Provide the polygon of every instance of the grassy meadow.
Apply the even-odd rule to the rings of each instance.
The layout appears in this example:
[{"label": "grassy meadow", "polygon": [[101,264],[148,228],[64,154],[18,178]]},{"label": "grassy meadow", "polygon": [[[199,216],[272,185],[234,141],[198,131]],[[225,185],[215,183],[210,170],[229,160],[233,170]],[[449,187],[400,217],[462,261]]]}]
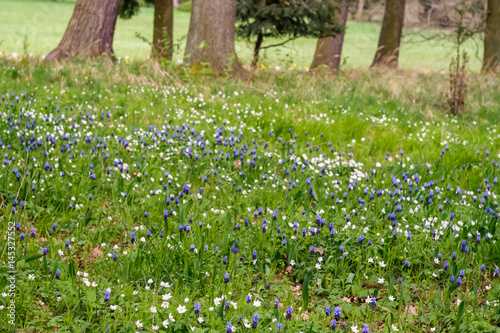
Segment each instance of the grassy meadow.
[{"label": "grassy meadow", "polygon": [[[44,56],[59,44],[73,10],[74,1],[22,0],[0,0],[2,16],[0,23],[0,52],[6,54],[23,53],[23,43],[27,35],[28,52],[37,56]],[[410,70],[431,71],[448,71],[450,60],[455,51],[450,37],[427,40],[430,36],[436,35],[438,31],[420,31],[406,29],[404,33],[400,54],[400,68]],[[150,48],[146,42],[135,36],[139,34],[149,40],[152,39],[153,7],[145,7],[140,9],[140,14],[129,20],[118,19],[114,43],[114,49],[117,56],[123,58],[127,57],[137,60],[149,58]],[[342,58],[343,68],[368,68],[372,62],[377,46],[381,23],[359,23],[348,21]],[[265,66],[287,68],[295,65],[299,68],[310,67],[317,40],[301,38],[281,48],[266,49],[262,54],[261,61]],[[176,43],[175,59],[182,60],[189,23],[189,13],[176,10],[174,14],[174,39]],[[470,57],[470,69],[475,72],[481,68],[482,43],[478,38],[466,43],[464,47]],[[240,40],[236,45],[237,54],[244,63],[251,63],[252,45]],[[272,44],[277,41],[267,41]]]},{"label": "grassy meadow", "polygon": [[[499,332],[500,312],[498,201],[500,146],[498,128],[500,92],[498,80],[491,76],[472,76],[466,115],[451,118],[443,109],[443,94],[447,89],[447,76],[437,73],[360,71],[347,69],[335,78],[296,71],[262,71],[249,82],[189,76],[180,64],[163,67],[142,61],[47,64],[27,57],[19,62],[2,58],[0,78],[0,149],[4,158],[0,176],[2,252],[0,319],[9,331],[122,332],[333,332]],[[11,299],[15,299],[15,320],[8,316]],[[9,267],[17,270],[14,284],[10,279]]]},{"label": "grassy meadow", "polygon": [[[451,333],[500,332],[500,248],[499,244],[500,82],[496,76],[473,73],[480,63],[473,57],[464,114],[453,116],[447,111],[448,76],[445,72],[452,46],[441,42],[409,43],[415,32],[406,31],[401,54],[401,70],[389,71],[368,70],[377,42],[378,25],[349,23],[345,47],[345,65],[336,77],[321,70],[312,74],[301,69],[311,61],[315,40],[300,39],[291,47],[268,52],[263,61],[269,68],[256,70],[248,81],[192,74],[178,61],[157,63],[147,60],[149,46],[134,35],[150,36],[153,9],[143,8],[140,15],[128,21],[119,20],[114,45],[119,60],[43,62],[40,58],[58,44],[74,6],[71,1],[0,1],[2,7],[0,58],[0,281],[0,332],[162,332],[229,333],[236,332],[345,333],[440,332]],[[190,15],[175,11],[176,40],[186,35]],[[248,63],[250,51],[244,42],[237,42],[238,55]],[[175,55],[182,59],[182,46]]]}]

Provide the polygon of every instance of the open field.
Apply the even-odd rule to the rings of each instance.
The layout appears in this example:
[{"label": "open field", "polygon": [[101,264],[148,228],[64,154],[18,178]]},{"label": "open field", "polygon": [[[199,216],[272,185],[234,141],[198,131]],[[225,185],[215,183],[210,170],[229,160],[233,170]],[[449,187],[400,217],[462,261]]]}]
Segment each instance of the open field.
[{"label": "open field", "polygon": [[[0,23],[0,51],[7,54],[15,52],[22,55],[24,36],[27,36],[28,52],[38,56],[47,54],[59,43],[73,10],[74,1],[17,0],[0,0],[2,19]],[[450,60],[455,51],[452,42],[440,39],[425,41],[423,37],[429,37],[436,32],[421,32],[410,30],[405,30],[400,53],[400,69],[448,71]],[[150,46],[142,40],[136,37],[136,32],[150,40],[152,39],[153,7],[141,8],[140,14],[130,20],[118,20],[114,44],[115,53],[120,57],[129,57],[137,60],[147,58],[150,52]],[[343,54],[344,68],[369,67],[374,56],[380,30],[380,23],[364,23],[348,22]],[[300,68],[310,66],[317,40],[301,38],[283,48],[270,49],[263,53],[261,60],[265,65],[272,66],[289,67],[295,64]],[[178,48],[175,55],[176,59],[182,59],[184,46],[189,24],[189,13],[175,11],[174,35]],[[470,69],[475,72],[481,68],[482,42],[477,39],[466,43],[464,48],[470,55]],[[238,56],[246,63],[250,63],[251,47],[241,40],[236,46]]]},{"label": "open field", "polygon": [[[167,63],[167,69],[141,61],[66,63],[61,67],[28,59],[18,62],[0,59],[0,150],[4,159],[0,171],[0,251],[3,260],[0,275],[0,322],[8,326],[11,284],[16,289],[15,332],[235,332],[425,332],[499,332],[500,308],[498,201],[500,154],[499,120],[500,90],[497,78],[472,75],[466,115],[452,118],[442,110],[443,94],[447,89],[446,76],[438,73],[356,71],[347,69],[335,78],[309,75],[295,71],[262,71],[249,82],[187,76],[184,68]],[[13,267],[18,270],[14,282],[7,280]]]}]

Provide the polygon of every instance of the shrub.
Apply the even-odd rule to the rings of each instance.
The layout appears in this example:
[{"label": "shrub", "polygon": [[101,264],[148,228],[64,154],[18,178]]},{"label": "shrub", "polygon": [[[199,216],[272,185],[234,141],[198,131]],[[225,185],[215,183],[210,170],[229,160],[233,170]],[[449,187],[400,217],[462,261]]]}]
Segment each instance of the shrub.
[{"label": "shrub", "polygon": [[178,7],[178,10],[186,12],[191,12],[192,6],[192,1],[185,1],[187,2],[180,3]]}]

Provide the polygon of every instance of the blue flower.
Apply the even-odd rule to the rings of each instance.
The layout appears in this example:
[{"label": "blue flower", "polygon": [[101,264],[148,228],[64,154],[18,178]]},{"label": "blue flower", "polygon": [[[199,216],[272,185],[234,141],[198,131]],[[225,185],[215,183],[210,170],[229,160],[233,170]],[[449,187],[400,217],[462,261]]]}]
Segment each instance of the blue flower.
[{"label": "blue flower", "polygon": [[48,251],[48,249],[47,248],[43,248],[42,251],[42,252],[44,256],[47,255]]},{"label": "blue flower", "polygon": [[367,324],[366,323],[363,329],[362,327],[361,333],[369,333],[370,331],[370,329],[369,329]]},{"label": "blue flower", "polygon": [[291,320],[292,313],[293,309],[292,306],[288,306],[286,309],[286,318],[287,320]]},{"label": "blue flower", "polygon": [[336,329],[337,325],[337,320],[333,319],[331,322],[331,329],[334,330]]},{"label": "blue flower", "polygon": [[227,326],[226,333],[232,333],[233,331],[233,327],[231,323],[231,321],[227,323]]},{"label": "blue flower", "polygon": [[280,323],[278,323],[276,327],[278,328],[278,332],[282,331],[280,330],[283,329],[283,325]]},{"label": "blue flower", "polygon": [[224,275],[224,283],[226,283],[226,285],[229,281],[229,277],[230,277],[228,273],[226,272]]},{"label": "blue flower", "polygon": [[328,305],[325,309],[325,312],[326,316],[329,316],[331,312],[331,309]]},{"label": "blue flower", "polygon": [[340,320],[341,313],[341,309],[340,307],[336,307],[334,311],[335,319],[335,320],[339,321],[337,320]]},{"label": "blue flower", "polygon": [[199,315],[200,310],[201,306],[200,303],[196,302],[195,304],[194,302],[194,311],[196,315]]},{"label": "blue flower", "polygon": [[258,324],[259,316],[260,315],[256,314],[253,317],[252,328],[255,329],[256,329]]},{"label": "blue flower", "polygon": [[109,301],[110,297],[110,291],[106,291],[104,297],[104,302],[107,303]]}]

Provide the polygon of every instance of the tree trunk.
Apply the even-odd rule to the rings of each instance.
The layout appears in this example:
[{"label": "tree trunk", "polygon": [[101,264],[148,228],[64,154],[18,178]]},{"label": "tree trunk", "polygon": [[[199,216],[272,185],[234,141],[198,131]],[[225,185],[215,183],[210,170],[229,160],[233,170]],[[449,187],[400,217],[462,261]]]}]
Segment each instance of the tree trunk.
[{"label": "tree trunk", "polygon": [[236,0],[193,0],[191,16],[185,52],[185,62],[192,66],[192,71],[198,70],[206,65],[210,68],[215,75],[221,75],[228,72],[233,75],[245,78],[250,74],[242,67],[237,58],[234,46],[235,36]]},{"label": "tree trunk", "polygon": [[373,68],[383,67],[388,68],[397,68],[398,64],[399,50],[404,20],[405,0],[387,0],[382,25],[377,51],[373,62],[371,66]]},{"label": "tree trunk", "polygon": [[260,49],[262,45],[263,38],[263,34],[261,33],[259,33],[257,38],[254,50],[254,54],[253,59],[251,66],[254,70],[257,66],[257,62],[258,63]]},{"label": "tree trunk", "polygon": [[62,59],[71,57],[90,58],[97,58],[104,54],[114,57],[113,44],[113,37],[120,4],[120,0],[77,0],[73,13],[63,37],[58,46],[45,57],[45,61]]},{"label": "tree trunk", "polygon": [[500,0],[488,0],[484,45],[484,53],[482,69],[483,72],[488,72],[492,71],[496,73],[500,72]]},{"label": "tree trunk", "polygon": [[172,60],[173,46],[173,0],[154,0],[154,29],[153,33],[152,58]]},{"label": "tree trunk", "polygon": [[363,17],[364,6],[365,4],[365,0],[358,0],[358,5],[357,10],[355,15],[355,19],[357,22],[361,22]]},{"label": "tree trunk", "polygon": [[[317,44],[316,49],[311,67],[313,69],[320,67],[322,65],[326,65],[335,73],[337,72],[340,65],[342,49],[343,48],[344,32],[333,37],[319,38]],[[347,18],[348,12],[348,8],[347,4],[345,0],[343,0],[341,10],[338,17],[339,22],[345,29]]]}]

